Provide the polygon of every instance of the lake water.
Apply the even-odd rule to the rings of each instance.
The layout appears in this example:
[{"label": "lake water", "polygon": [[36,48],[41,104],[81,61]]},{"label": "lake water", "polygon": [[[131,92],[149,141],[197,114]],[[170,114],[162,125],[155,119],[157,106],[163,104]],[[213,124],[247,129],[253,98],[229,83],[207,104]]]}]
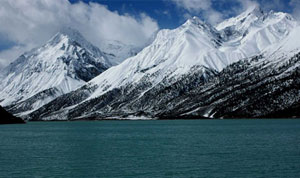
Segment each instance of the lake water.
[{"label": "lake water", "polygon": [[266,177],[300,177],[300,120],[175,120],[171,121],[127,121],[49,122],[35,122],[22,125],[0,125],[0,177],[6,178],[11,177],[70,177],[74,178],[93,177],[115,178],[120,177],[147,177],[151,178],[164,177],[237,177],[241,178]]}]

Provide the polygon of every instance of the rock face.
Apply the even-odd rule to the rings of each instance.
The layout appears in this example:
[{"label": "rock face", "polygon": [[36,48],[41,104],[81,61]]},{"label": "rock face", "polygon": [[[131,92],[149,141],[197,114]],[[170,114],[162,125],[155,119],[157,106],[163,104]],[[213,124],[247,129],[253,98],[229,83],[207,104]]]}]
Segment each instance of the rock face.
[{"label": "rock face", "polygon": [[24,120],[23,120],[20,118],[16,117],[9,113],[4,109],[0,106],[0,124],[10,124],[25,123]]},{"label": "rock face", "polygon": [[[60,96],[26,116],[27,120],[58,120],[136,118],[136,117],[165,119],[188,118],[230,118],[283,117],[299,117],[300,88],[299,90],[300,42],[298,36],[300,32],[299,24],[289,14],[272,12],[266,13],[262,12],[258,7],[253,7],[237,17],[225,21],[215,28],[195,17],[189,20],[177,29],[160,31],[153,42],[134,57],[129,58],[120,64],[107,70],[76,90]],[[14,113],[14,108],[7,108]]]}]

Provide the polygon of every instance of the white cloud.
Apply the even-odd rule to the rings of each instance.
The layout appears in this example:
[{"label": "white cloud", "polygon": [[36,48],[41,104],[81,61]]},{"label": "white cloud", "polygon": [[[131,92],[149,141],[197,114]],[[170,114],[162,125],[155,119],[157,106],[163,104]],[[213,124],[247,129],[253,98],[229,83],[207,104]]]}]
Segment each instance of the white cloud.
[{"label": "white cloud", "polygon": [[182,7],[186,9],[191,12],[199,12],[203,10],[209,10],[211,8],[212,4],[211,0],[171,0],[174,2],[180,7]]},{"label": "white cloud", "polygon": [[[189,13],[196,14],[202,14],[203,18],[209,22],[210,23],[215,24],[224,20],[221,13],[212,8],[212,5],[213,1],[211,0],[170,0],[174,2],[178,7],[186,9]],[[185,17],[192,16],[190,15],[189,15],[185,14]]]},{"label": "white cloud", "polygon": [[260,6],[258,2],[254,0],[238,0],[238,1],[241,5],[242,8],[239,10],[243,11],[254,6]]},{"label": "white cloud", "polygon": [[214,3],[219,3],[224,4],[229,3],[236,2],[239,4],[234,6],[233,5],[230,9],[226,9],[227,11],[229,10],[230,14],[234,14],[237,15],[251,6],[255,5],[259,5],[258,4],[255,0],[171,0],[171,2],[175,3],[178,7],[184,9],[188,11],[189,15],[185,15],[185,17],[192,16],[194,16],[190,14],[198,15],[200,15],[205,20],[214,25],[222,21],[227,18],[229,14],[224,14],[224,9],[218,9],[218,10],[213,7]]},{"label": "white cloud", "polygon": [[0,58],[0,71],[5,65],[6,61],[5,60]]},{"label": "white cloud", "polygon": [[33,45],[34,44],[28,44],[26,45],[17,45],[12,47],[12,48],[4,50],[0,52],[0,69],[6,66],[11,62],[16,59],[16,58],[20,56],[20,54],[25,53],[23,52],[28,51],[37,46]]},{"label": "white cloud", "polygon": [[224,20],[224,16],[222,15],[223,14],[213,9],[211,9],[209,10],[204,12],[203,14],[205,19],[212,24],[216,24]]},{"label": "white cloud", "polygon": [[97,3],[90,3],[88,4],[80,2],[72,5],[68,0],[0,0],[0,33],[6,36],[5,38],[17,44],[13,48],[0,52],[0,59],[6,59],[7,62],[12,60],[23,52],[30,49],[41,45],[44,43],[61,28],[67,26],[78,30],[90,41],[99,47],[101,43],[105,39],[114,40],[118,40],[126,44],[132,44],[138,46],[142,46],[154,32],[158,30],[157,22],[145,14],[140,14],[139,17],[134,17],[127,14],[121,15],[117,12],[108,10],[106,6],[101,5]]}]

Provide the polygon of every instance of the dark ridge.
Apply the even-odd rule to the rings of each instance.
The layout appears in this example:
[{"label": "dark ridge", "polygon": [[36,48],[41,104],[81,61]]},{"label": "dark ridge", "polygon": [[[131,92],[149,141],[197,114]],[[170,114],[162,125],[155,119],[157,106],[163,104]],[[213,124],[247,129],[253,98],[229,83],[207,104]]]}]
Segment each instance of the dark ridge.
[{"label": "dark ridge", "polygon": [[265,116],[262,117],[265,118],[300,118],[300,104],[295,104],[297,105],[290,107],[292,108],[289,108],[282,110],[271,113]]},{"label": "dark ridge", "polygon": [[20,118],[16,117],[9,113],[4,109],[0,106],[0,124],[12,124],[25,123],[25,121]]}]

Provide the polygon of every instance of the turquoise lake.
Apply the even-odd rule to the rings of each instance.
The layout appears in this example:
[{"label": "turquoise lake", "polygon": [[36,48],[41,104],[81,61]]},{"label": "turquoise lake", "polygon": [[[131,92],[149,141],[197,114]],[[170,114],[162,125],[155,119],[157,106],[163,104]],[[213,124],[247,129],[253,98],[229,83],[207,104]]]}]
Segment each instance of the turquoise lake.
[{"label": "turquoise lake", "polygon": [[90,121],[68,122],[33,122],[21,125],[0,125],[0,177],[6,178],[13,177],[26,177],[31,178],[38,177],[68,177],[72,178],[95,177],[113,178],[120,177],[145,177],[149,178],[166,177],[227,177],[231,178],[276,177],[300,177],[300,120],[174,120],[166,121]]}]

